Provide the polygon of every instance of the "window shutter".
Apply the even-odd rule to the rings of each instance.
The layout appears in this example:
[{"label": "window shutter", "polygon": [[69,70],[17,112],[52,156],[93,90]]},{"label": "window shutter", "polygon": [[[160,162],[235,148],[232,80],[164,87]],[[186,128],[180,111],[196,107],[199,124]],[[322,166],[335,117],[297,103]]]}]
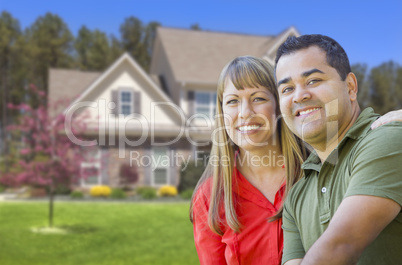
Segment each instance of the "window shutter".
[{"label": "window shutter", "polygon": [[111,110],[111,113],[115,115],[118,115],[120,113],[119,108],[119,91],[117,90],[113,90],[112,92],[111,90],[112,96],[111,95],[112,100],[111,101],[115,103],[115,108]]},{"label": "window shutter", "polygon": [[133,91],[133,99],[134,113],[139,114],[141,114],[141,92],[137,91]]},{"label": "window shutter", "polygon": [[195,95],[194,91],[188,91],[187,97],[188,101],[188,116],[191,116],[195,114]]}]

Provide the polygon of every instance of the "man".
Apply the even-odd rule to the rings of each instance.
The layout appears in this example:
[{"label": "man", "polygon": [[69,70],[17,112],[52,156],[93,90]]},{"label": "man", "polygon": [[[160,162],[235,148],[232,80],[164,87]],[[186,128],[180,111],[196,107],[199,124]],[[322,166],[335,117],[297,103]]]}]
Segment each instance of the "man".
[{"label": "man", "polygon": [[314,149],[310,156],[303,165],[305,176],[293,187],[286,200],[283,213],[284,249],[282,263],[287,265],[300,264],[402,264],[402,216],[401,212],[402,194],[402,123],[396,121],[371,131],[370,126],[378,117],[370,108],[361,112],[357,100],[357,80],[351,70],[348,58],[342,47],[331,38],[320,35],[306,35],[298,37],[290,37],[278,49],[276,60],[275,72],[280,98],[280,105],[283,116],[290,129]]}]

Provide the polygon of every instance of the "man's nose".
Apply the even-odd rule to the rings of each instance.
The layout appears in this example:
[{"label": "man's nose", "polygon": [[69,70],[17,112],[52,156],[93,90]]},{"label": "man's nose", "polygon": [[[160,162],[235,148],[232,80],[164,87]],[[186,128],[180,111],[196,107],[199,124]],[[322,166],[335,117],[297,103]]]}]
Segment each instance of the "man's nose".
[{"label": "man's nose", "polygon": [[296,103],[300,103],[310,99],[311,97],[311,93],[308,91],[309,90],[300,86],[295,88],[295,91],[293,95],[293,102]]}]

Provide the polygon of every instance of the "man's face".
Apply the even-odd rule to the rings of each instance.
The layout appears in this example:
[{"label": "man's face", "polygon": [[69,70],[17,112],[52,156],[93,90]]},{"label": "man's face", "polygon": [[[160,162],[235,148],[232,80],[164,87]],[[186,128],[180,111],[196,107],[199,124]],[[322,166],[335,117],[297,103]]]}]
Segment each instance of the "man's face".
[{"label": "man's face", "polygon": [[295,134],[311,145],[318,145],[327,143],[331,139],[338,136],[338,132],[340,128],[347,126],[347,121],[351,116],[352,110],[351,101],[355,100],[357,90],[350,93],[349,76],[343,82],[336,69],[327,64],[326,53],[316,46],[310,47],[281,57],[277,64],[276,75],[280,100],[280,107],[286,123]]}]

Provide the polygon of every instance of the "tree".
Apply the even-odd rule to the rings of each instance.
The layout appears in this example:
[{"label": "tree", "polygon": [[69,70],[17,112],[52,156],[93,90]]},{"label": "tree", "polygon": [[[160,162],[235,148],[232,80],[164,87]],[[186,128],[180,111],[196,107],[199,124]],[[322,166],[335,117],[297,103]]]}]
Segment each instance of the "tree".
[{"label": "tree", "polygon": [[103,70],[108,67],[111,62],[110,58],[111,52],[111,48],[107,37],[105,33],[98,30],[91,31],[84,26],[79,30],[78,35],[74,43],[74,46],[77,52],[78,58],[77,57],[79,68],[83,70],[94,70],[99,71]]},{"label": "tree", "polygon": [[127,18],[120,27],[121,39],[121,47],[126,51],[147,71],[149,70],[154,38],[155,40],[156,28],[161,25],[154,21],[145,26],[143,24],[139,19],[131,16],[132,17]]},{"label": "tree", "polygon": [[399,66],[396,72],[397,72],[396,77],[395,87],[397,103],[397,108],[402,108],[402,66]]},{"label": "tree", "polygon": [[[50,116],[43,99],[45,92],[37,89],[35,86],[29,86],[32,93],[37,96],[40,104],[36,109],[24,103],[17,105],[9,104],[9,108],[22,112],[18,125],[9,126],[9,129],[22,138],[23,148],[20,149],[19,163],[13,166],[20,168],[15,172],[11,172],[7,173],[2,176],[2,182],[9,185],[29,185],[47,188],[49,196],[49,226],[53,227],[53,209],[55,190],[62,185],[70,185],[78,179],[82,177],[86,177],[81,169],[81,164],[85,159],[81,147],[71,142],[67,136],[65,128],[66,122],[66,118],[63,113]],[[74,135],[78,135],[85,130],[85,126],[83,122],[79,120],[75,120],[74,126],[70,126]]]},{"label": "tree", "polygon": [[111,45],[110,52],[110,62],[113,62],[122,55],[123,51],[120,41],[113,35],[111,35],[110,38]]},{"label": "tree", "polygon": [[194,23],[196,24],[192,24],[190,27],[191,30],[195,30],[200,31],[201,29],[201,28],[198,23]]},{"label": "tree", "polygon": [[397,94],[398,94],[396,85],[398,78],[397,76],[398,72],[398,65],[391,61],[390,62],[384,63],[379,66],[375,67],[371,69],[369,78],[370,86],[369,99],[370,104],[378,113],[383,114],[391,110],[395,110],[398,104]]},{"label": "tree", "polygon": [[3,11],[0,16],[0,74],[0,131],[0,140],[2,143],[0,146],[0,154],[8,153],[6,126],[10,123],[14,113],[10,112],[7,108],[7,103],[11,101],[15,102],[20,100],[21,94],[21,89],[18,89],[16,78],[20,72],[18,68],[21,66],[20,54],[17,48],[17,43],[21,36],[21,31],[19,23],[16,19],[14,19],[10,13]]},{"label": "tree", "polygon": [[74,42],[74,47],[77,53],[77,57],[78,65],[80,69],[85,70],[89,69],[88,49],[92,44],[92,35],[90,30],[84,26],[82,26],[79,31],[77,37]]},{"label": "tree", "polygon": [[368,106],[369,102],[369,89],[367,77],[367,64],[362,64],[358,63],[351,66],[352,70],[352,71],[356,76],[356,77],[358,84],[358,92],[357,97],[358,95],[358,101],[361,108],[365,108]]},{"label": "tree", "polygon": [[27,29],[25,33],[28,45],[28,49],[31,59],[29,64],[32,70],[31,72],[30,79],[31,83],[35,83],[40,89],[47,92],[48,82],[48,72],[49,68],[69,68],[72,64],[73,60],[71,54],[73,46],[73,37],[68,27],[59,16],[50,13],[46,13],[45,16],[41,16],[34,22],[32,26]]},{"label": "tree", "polygon": [[135,58],[138,63],[144,68],[146,64],[146,50],[145,50],[142,42],[143,38],[143,25],[141,21],[137,18],[131,16],[131,17],[125,19],[124,23],[120,27],[121,38],[121,42],[122,48]]},{"label": "tree", "polygon": [[146,56],[146,64],[144,68],[144,69],[149,70],[153,52],[154,41],[156,37],[156,31],[160,24],[161,23],[153,21],[149,23],[148,23],[146,27],[145,28],[144,39],[143,44],[145,48],[147,53]]}]

